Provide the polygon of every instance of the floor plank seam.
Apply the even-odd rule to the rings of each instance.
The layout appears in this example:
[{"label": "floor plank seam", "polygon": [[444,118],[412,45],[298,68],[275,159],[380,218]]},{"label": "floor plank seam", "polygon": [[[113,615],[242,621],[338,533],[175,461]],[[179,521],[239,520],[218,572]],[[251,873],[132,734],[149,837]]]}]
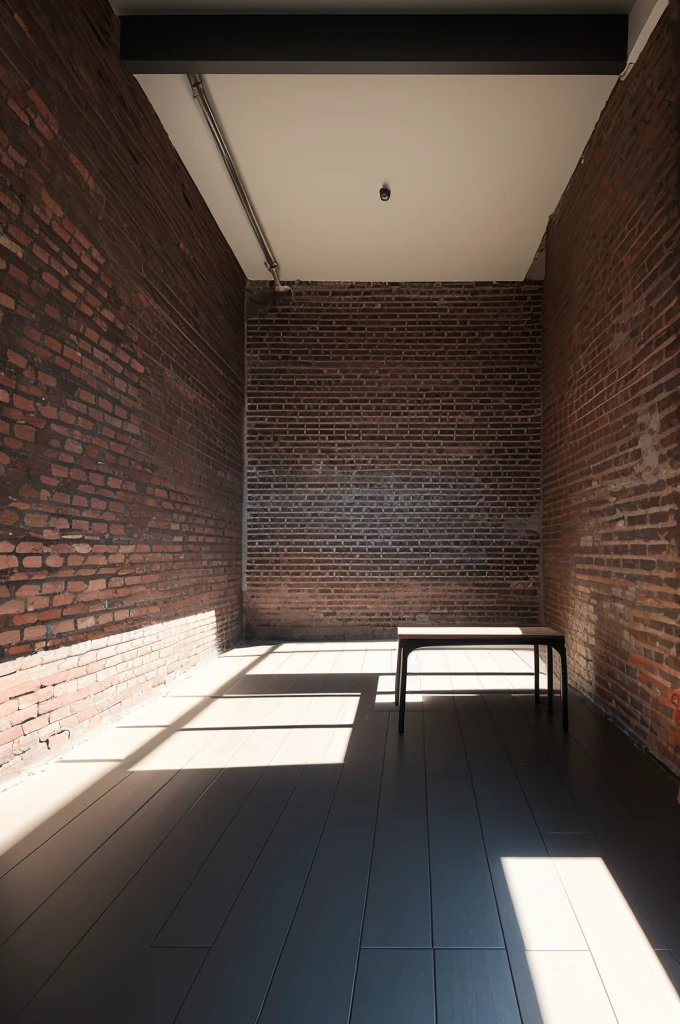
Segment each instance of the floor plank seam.
[{"label": "floor plank seam", "polygon": [[[576,745],[595,771],[601,778],[617,799],[621,801],[633,816],[637,817],[626,802],[622,800],[616,788],[612,786],[606,776],[575,737],[568,733],[567,742],[572,742]],[[551,761],[553,767],[565,788],[572,798],[586,822],[590,824],[588,817],[577,798],[571,787],[569,777]],[[584,938],[594,965],[615,1019],[618,1020],[609,991],[601,974],[600,968],[594,955],[587,937],[584,932]],[[604,850],[613,859],[615,866],[617,863],[616,849],[612,852],[610,843],[596,831],[595,827],[591,826],[593,834]],[[530,718],[521,712],[530,729],[545,749],[546,745],[534,727]],[[650,914],[650,922],[663,936],[667,929],[657,923],[654,915]],[[577,920],[579,919],[571,899],[563,886],[568,901]],[[627,878],[628,872],[617,866],[617,872]]]},{"label": "floor plank seam", "polygon": [[[544,835],[555,834],[590,834],[578,832],[574,833],[570,831],[542,830],[535,813],[532,807],[525,787],[517,771],[517,763],[512,760],[511,754],[494,718],[483,697],[491,721],[502,746],[506,754],[507,759],[520,790],[543,843],[548,858],[550,855],[544,839]],[[550,762],[546,762],[546,766],[551,767]],[[539,766],[543,767],[540,762]]]},{"label": "floor plank seam", "polygon": [[434,779],[437,778],[443,778],[447,779],[454,778],[467,778],[471,777],[466,773],[458,772],[427,772],[425,777]]},{"label": "floor plank seam", "polygon": [[438,1024],[437,984],[435,956],[434,951],[434,906],[432,888],[432,873],[430,831],[430,816],[427,778],[427,765],[425,729],[423,726],[423,778],[425,805],[426,839],[428,871],[430,914],[430,938],[432,953],[432,976],[435,1024]]},{"label": "floor plank seam", "polygon": [[5,938],[0,944],[0,949],[39,910],[43,905],[101,849],[123,828],[152,801],[161,793],[163,789],[172,782],[175,777],[179,775],[181,769],[177,769],[172,775],[123,821],[86,857],[66,876],[55,887]]},{"label": "floor plank seam", "polygon": [[[640,825],[645,825],[639,816],[621,796],[617,789],[610,781],[607,776],[599,767],[576,737],[572,737],[570,732],[569,737],[576,745],[605,785],[617,799]],[[585,811],[581,807],[576,795],[573,791],[569,774],[551,760],[550,762],[568,792],[579,808],[585,820],[590,826],[592,831],[605,850],[609,849],[611,854],[609,843],[603,838]],[[549,745],[535,728],[530,718],[522,711],[520,705],[520,712],[538,741],[546,751],[550,751]],[[666,864],[676,876],[680,873],[678,866],[671,860],[666,851],[662,849],[661,856]],[[615,851],[613,860],[616,860]]]},{"label": "floor plank seam", "polygon": [[459,946],[453,945],[438,944],[433,946],[407,946],[401,945],[397,946],[383,945],[372,945],[362,945],[361,950],[462,950],[505,950],[506,946],[492,946],[486,945],[482,946],[472,945]]},{"label": "floor plank seam", "polygon": [[644,746],[636,736],[626,730],[625,725],[620,719],[610,714],[594,700],[586,691],[573,687],[573,690],[581,704],[576,704],[577,712],[582,718],[585,713],[590,714],[594,720],[605,723],[615,730],[618,737],[625,737],[637,753],[643,755],[662,774],[668,777],[676,784],[680,779],[677,769],[657,758],[651,750]]},{"label": "floor plank seam", "polygon": [[[205,787],[200,794],[160,840],[138,868],[105,907],[90,924],[78,939],[65,954],[56,966],[38,987],[21,1009],[14,1019],[15,1020],[22,1014],[68,958],[80,944],[132,881],[185,817],[200,800],[211,786],[216,782],[221,772],[218,772],[215,776]],[[181,770],[181,768],[148,799],[152,800],[169,784]],[[124,824],[136,815],[133,814]],[[116,829],[112,835],[120,830]],[[150,801],[146,801],[143,807]]]},{"label": "floor plank seam", "polygon": [[[271,765],[265,765],[257,778],[221,834],[213,845],[199,868],[194,874],[180,897],[171,911],[158,929],[150,945],[154,948],[164,948],[160,944],[156,944],[155,940],[165,927],[174,912],[214,849],[221,840],[227,830],[255,788]],[[255,868],[260,857],[274,829],[290,800],[302,775],[301,771],[298,779],[288,795],[268,834],[266,839],[261,848],[242,884],[236,894],[223,920],[220,930],[227,918],[242,889],[247,882],[250,875]],[[298,673],[290,683],[286,693],[300,678],[302,673]],[[275,673],[264,676],[265,680],[273,680]],[[324,681],[329,677],[325,675]],[[228,769],[228,764],[223,771]]]},{"label": "floor plank seam", "polygon": [[[380,770],[380,777],[378,787],[378,794],[375,806],[372,840],[366,879],[357,952],[351,987],[347,1024],[351,1024],[351,1018],[353,1012],[359,961],[363,947],[363,936],[366,910],[371,873],[373,862],[382,789],[386,753],[390,732],[390,719],[385,730],[385,737],[383,745],[383,753]],[[390,712],[391,716],[396,713]]]},{"label": "floor plank seam", "polygon": [[461,735],[464,748],[470,769],[470,776],[471,784],[479,826],[482,837],[487,865],[496,905],[496,911],[504,944],[504,950],[509,968],[518,1015],[522,1021],[521,1005],[514,972],[508,956],[508,947],[506,930],[501,913],[495,881],[492,870],[485,831],[483,827],[473,769],[467,750],[464,730],[461,723]]},{"label": "floor plank seam", "polygon": [[[577,701],[572,701],[576,711],[573,724],[577,728],[571,730],[578,744],[636,818],[641,818],[639,809],[630,802],[630,795],[625,786],[621,788],[615,772],[611,775],[602,764],[600,759],[596,759],[590,752],[589,747],[579,737],[579,729],[583,738],[586,731],[583,725],[584,715],[589,714],[597,721],[601,721],[614,728],[618,728],[615,722],[599,711],[595,705],[591,709],[590,702],[583,708]],[[634,744],[635,751],[642,756],[646,756],[651,764],[667,777],[677,783],[678,779],[663,763],[655,760],[651,754],[642,747]],[[666,816],[654,815],[650,820],[663,828],[666,823]],[[662,851],[675,871],[680,873],[680,864],[673,860],[669,855]],[[632,741],[624,732],[619,734]],[[677,806],[677,797],[673,801],[673,807]],[[588,700],[586,696],[581,694],[581,699]],[[608,758],[604,762],[608,764]]]},{"label": "floor plank seam", "polygon": [[312,870],[331,810],[336,797],[342,772],[340,772],[332,793],[314,849],[299,895],[282,944],[261,1003],[260,1009],[254,1024],[258,1024],[265,1006],[270,989],[289,936],[297,915],[310,874]]},{"label": "floor plank seam", "polygon": [[[157,944],[155,940],[165,927],[186,894],[188,890],[227,831],[230,827],[266,771],[266,767],[264,767],[242,799],[220,834],[212,845],[201,863],[190,879],[165,919],[160,926],[149,944],[149,948],[174,948],[170,946],[166,947],[162,944]],[[228,765],[220,773],[228,770]],[[197,948],[211,948],[201,946]]]},{"label": "floor plank seam", "polygon": [[103,792],[84,808],[49,835],[40,843],[0,874],[0,880],[21,864],[26,859],[36,853],[48,842],[60,833],[65,828],[77,820],[80,816],[93,807],[104,797],[110,794],[125,781],[125,775],[108,789]]},{"label": "floor plank seam", "polygon": [[[149,722],[165,722],[178,714],[190,736],[162,747],[174,725],[146,726],[162,750],[140,765],[134,752],[116,764],[121,777],[88,761],[51,783],[47,807],[42,785],[9,816],[7,856],[20,858],[0,875],[7,883],[10,934],[1,940],[8,1024],[42,1019],[56,1004],[75,1023],[91,1019],[170,1022],[235,1018],[243,1024],[279,1024],[280,1020],[358,1024],[373,1020],[440,1022],[502,1019],[510,1024],[564,1020],[644,1021],[649,1000],[663,1002],[662,970],[680,996],[680,928],[671,910],[680,892],[674,855],[678,843],[665,809],[669,791],[633,753],[593,723],[576,696],[572,734],[533,701],[533,691],[435,692],[408,707],[407,740],[397,736],[394,704],[375,703],[385,692],[385,656],[351,644],[312,652],[283,642],[270,660],[226,685],[219,667],[189,686],[183,701],[146,712]],[[217,677],[225,692],[211,695],[207,721],[252,722],[253,746],[237,758],[237,732],[195,728],[186,709],[203,704]],[[114,724],[101,750],[131,751],[136,741],[149,750],[147,737]],[[638,957],[636,942],[647,936],[649,951]],[[287,826],[272,840],[285,814]]]},{"label": "floor plank seam", "polygon": [[[333,792],[305,879],[281,949],[262,1000],[255,1024],[260,1018],[265,1005],[268,993],[300,903],[325,827],[337,790],[342,774],[342,770],[338,776]],[[275,827],[304,775],[304,768],[300,773],[272,827],[268,833],[267,840],[263,843],[257,856],[254,860],[231,904],[213,941],[213,946],[218,940],[219,936],[229,917],[231,911],[252,874],[264,852]],[[341,656],[339,651],[329,669],[317,683],[316,689],[312,693],[321,694]],[[199,977],[203,966],[202,964],[192,981],[173,1018],[173,1023],[177,1020]],[[294,679],[290,681],[284,693],[288,693],[303,674],[299,672]],[[356,678],[355,672],[352,678]]]},{"label": "floor plank seam", "polygon": [[212,948],[212,945],[183,943],[181,944],[153,944],[153,949],[204,949],[208,950]]}]

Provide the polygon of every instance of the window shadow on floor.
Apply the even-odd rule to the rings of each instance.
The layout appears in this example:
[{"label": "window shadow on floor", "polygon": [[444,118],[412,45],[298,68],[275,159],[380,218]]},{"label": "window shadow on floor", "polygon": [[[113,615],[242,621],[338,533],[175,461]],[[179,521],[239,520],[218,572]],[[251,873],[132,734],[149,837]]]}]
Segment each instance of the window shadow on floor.
[{"label": "window shadow on floor", "polygon": [[[69,1021],[237,1021],[241,1024],[424,1022],[501,1020],[557,1024],[568,1021],[635,1020],[636,1007],[653,1008],[655,1023],[675,1019],[680,968],[671,951],[678,942],[663,877],[652,877],[640,837],[621,835],[627,814],[602,782],[600,822],[578,795],[597,770],[572,737],[564,738],[542,708],[520,716],[517,697],[467,695],[409,705],[405,737],[397,736],[395,713],[376,704],[383,674],[372,650],[354,650],[348,666],[328,647],[280,652],[274,645],[219,660],[247,661],[221,681],[197,674],[99,740],[101,758],[80,746],[67,754],[64,768],[101,771],[95,782],[2,854],[0,976],[7,1020],[42,1021],[59,1005]],[[478,930],[483,913],[491,923],[482,938],[445,938],[450,922]]]}]

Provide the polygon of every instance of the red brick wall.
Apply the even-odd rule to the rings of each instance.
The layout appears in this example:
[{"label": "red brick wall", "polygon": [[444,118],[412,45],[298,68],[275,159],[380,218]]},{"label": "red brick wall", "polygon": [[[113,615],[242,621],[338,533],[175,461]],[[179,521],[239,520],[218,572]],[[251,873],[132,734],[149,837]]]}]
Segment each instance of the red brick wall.
[{"label": "red brick wall", "polygon": [[543,415],[543,569],[546,621],[564,627],[568,637],[572,682],[602,704],[624,727],[666,761],[680,766],[680,340],[680,218],[678,160],[678,51],[672,47],[672,17],[668,11],[628,79],[617,84],[548,230],[544,304]]},{"label": "red brick wall", "polygon": [[243,275],[139,86],[117,60],[117,22],[105,0],[8,0],[0,9],[0,640],[0,761],[33,758],[77,735],[87,723],[121,709],[157,683],[233,641],[241,629],[240,530],[242,488],[241,428],[243,393]]},{"label": "red brick wall", "polygon": [[274,308],[253,308],[247,324],[247,530],[246,629],[255,636],[393,636],[397,622],[537,622],[540,512],[540,284],[301,284]]}]

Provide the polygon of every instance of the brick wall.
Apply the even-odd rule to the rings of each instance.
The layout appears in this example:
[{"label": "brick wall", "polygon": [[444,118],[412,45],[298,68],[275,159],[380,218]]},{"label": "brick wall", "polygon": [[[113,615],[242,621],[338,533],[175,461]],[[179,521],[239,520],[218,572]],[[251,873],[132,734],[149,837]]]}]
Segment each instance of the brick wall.
[{"label": "brick wall", "polygon": [[89,724],[136,701],[149,688],[231,642],[240,632],[241,425],[243,394],[243,275],[139,86],[118,61],[117,22],[105,0],[6,1],[0,8],[0,645],[0,762],[29,760],[65,742]]},{"label": "brick wall", "polygon": [[275,307],[253,307],[247,322],[247,534],[246,627],[250,634],[265,636],[393,636],[397,622],[538,622],[541,285],[531,284],[301,284]]},{"label": "brick wall", "polygon": [[678,50],[672,45],[673,15],[668,11],[630,76],[616,86],[549,228],[544,296],[543,425],[543,568],[546,621],[564,627],[568,636],[572,681],[606,708],[631,733],[668,762],[680,767],[680,340],[680,240],[678,153]]}]

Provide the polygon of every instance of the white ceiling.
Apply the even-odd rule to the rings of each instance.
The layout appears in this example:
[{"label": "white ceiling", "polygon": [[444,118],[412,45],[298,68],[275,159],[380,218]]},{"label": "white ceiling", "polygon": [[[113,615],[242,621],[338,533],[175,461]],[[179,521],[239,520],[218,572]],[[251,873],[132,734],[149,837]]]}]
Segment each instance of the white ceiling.
[{"label": "white ceiling", "polygon": [[[204,78],[226,136],[280,266],[283,280],[515,280],[524,278],[543,236],[546,223],[569,179],[616,78],[607,76],[556,76],[212,75]],[[249,279],[268,279],[263,258],[184,75],[139,75],[139,79]],[[634,0],[429,0],[424,4],[415,0],[110,0],[118,14],[146,13],[289,10],[415,10],[584,12],[629,11]],[[377,191],[385,181],[393,189],[390,202],[381,203]]]},{"label": "white ceiling", "polygon": [[[608,76],[316,75],[209,75],[204,80],[255,207],[286,280],[523,280],[542,238],[546,224],[569,179],[616,78]],[[139,80],[249,279],[268,279],[263,258],[184,75],[139,75]],[[390,201],[381,203],[378,192],[384,181],[393,189]]]}]

